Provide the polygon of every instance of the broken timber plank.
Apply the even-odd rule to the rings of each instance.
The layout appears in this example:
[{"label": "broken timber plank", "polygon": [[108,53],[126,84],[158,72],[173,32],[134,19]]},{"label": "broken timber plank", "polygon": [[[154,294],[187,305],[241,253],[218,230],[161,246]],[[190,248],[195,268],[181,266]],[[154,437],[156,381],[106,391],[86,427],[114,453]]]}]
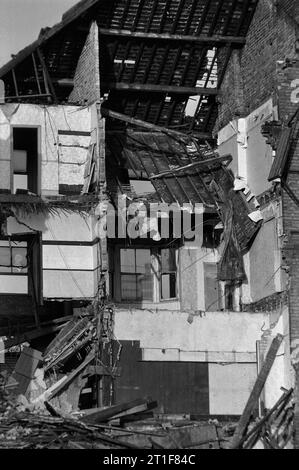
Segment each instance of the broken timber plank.
[{"label": "broken timber plank", "polygon": [[102,85],[110,89],[132,92],[149,92],[158,93],[167,94],[165,93],[174,94],[179,94],[195,96],[196,95],[212,95],[214,96],[220,93],[218,89],[213,87],[208,88],[196,87],[179,86],[165,85],[145,84],[137,83],[113,82],[103,83]]},{"label": "broken timber plank", "polygon": [[100,28],[100,34],[103,36],[107,36],[124,37],[137,39],[165,41],[188,42],[206,45],[229,44],[233,44],[239,46],[243,46],[246,42],[246,38],[241,36],[222,36],[218,35],[208,36],[184,35],[179,34],[157,33],[152,33],[136,31],[132,31],[123,29],[118,29]]},{"label": "broken timber plank", "polygon": [[251,416],[264,386],[269,374],[276,357],[276,355],[283,340],[283,335],[278,334],[273,340],[266,357],[249,398],[246,405],[238,424],[231,442],[228,448],[235,449],[239,447],[250,420]]},{"label": "broken timber plank", "polygon": [[144,398],[146,399],[137,399],[131,402],[119,404],[108,408],[102,409],[95,409],[93,413],[90,409],[89,413],[82,417],[80,421],[91,423],[99,423],[104,422],[123,412],[131,409],[135,409],[138,406],[151,403],[150,399]]},{"label": "broken timber plank", "polygon": [[133,416],[137,414],[139,415],[143,413],[144,412],[157,408],[158,404],[156,401],[152,401],[154,402],[147,402],[138,406],[131,408],[116,415],[114,415],[112,419],[116,419],[121,418]]},{"label": "broken timber plank", "polygon": [[40,337],[49,335],[63,328],[64,324],[65,323],[72,319],[72,316],[67,316],[59,319],[51,320],[53,321],[41,323],[39,328],[33,330],[23,334],[8,339],[4,341],[4,348],[5,350],[17,345],[27,342],[29,342],[34,339]]},{"label": "broken timber plank", "polygon": [[165,171],[161,173],[149,177],[150,181],[151,180],[164,177],[167,176],[171,176],[176,173],[187,170],[192,169],[199,166],[206,167],[206,165],[218,163],[226,162],[230,163],[232,161],[232,157],[231,155],[227,155],[221,156],[219,155],[205,160],[204,159],[184,166]]},{"label": "broken timber plank", "polygon": [[293,393],[293,389],[292,388],[286,392],[283,393],[283,394],[277,402],[255,426],[251,429],[247,435],[243,437],[239,445],[241,445],[251,437],[258,431],[262,428],[262,427],[272,416],[276,411],[281,409],[289,399],[292,393]]},{"label": "broken timber plank", "polygon": [[61,383],[59,387],[58,387],[53,391],[52,392],[49,398],[48,397],[49,400],[56,396],[58,392],[65,388],[65,386],[69,385],[79,373],[85,369],[94,359],[94,352],[91,352],[85,360],[80,366],[67,376],[66,376],[65,380]]},{"label": "broken timber plank", "polygon": [[[187,139],[191,141],[192,140],[192,136],[184,133],[156,125],[142,120],[131,117],[121,113],[119,113],[103,107],[101,107],[101,113],[103,117],[108,117],[125,122],[129,124],[155,131],[164,133],[174,137]],[[197,137],[203,139],[212,139],[212,134],[203,132],[205,133],[197,133]]]}]

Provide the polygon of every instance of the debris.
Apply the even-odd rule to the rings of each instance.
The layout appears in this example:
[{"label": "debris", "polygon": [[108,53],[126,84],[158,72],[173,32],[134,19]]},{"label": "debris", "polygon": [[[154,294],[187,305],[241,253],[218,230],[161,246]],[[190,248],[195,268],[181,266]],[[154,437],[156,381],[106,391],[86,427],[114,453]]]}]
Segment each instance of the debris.
[{"label": "debris", "polygon": [[84,415],[81,419],[82,421],[90,423],[101,423],[113,418],[119,418],[128,414],[133,414],[137,412],[144,411],[157,407],[157,402],[152,402],[150,398],[145,399],[138,399],[131,402],[117,405],[107,408],[108,409],[91,410]]},{"label": "debris", "polygon": [[253,212],[248,215],[248,216],[252,221],[256,223],[262,220],[263,220],[263,216],[260,210],[257,210]]},{"label": "debris", "polygon": [[241,442],[250,421],[251,417],[260,395],[264,386],[273,364],[277,353],[283,340],[283,335],[278,334],[273,340],[266,357],[249,398],[246,405],[235,432],[231,442],[230,448],[238,448]]}]

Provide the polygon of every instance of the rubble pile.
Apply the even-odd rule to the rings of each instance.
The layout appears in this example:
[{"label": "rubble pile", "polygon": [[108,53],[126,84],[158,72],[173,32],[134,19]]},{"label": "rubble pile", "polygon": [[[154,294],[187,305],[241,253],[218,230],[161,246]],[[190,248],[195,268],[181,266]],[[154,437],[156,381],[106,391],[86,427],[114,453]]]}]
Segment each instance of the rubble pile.
[{"label": "rubble pile", "polygon": [[262,418],[257,420],[254,424],[251,425],[247,433],[242,440],[242,448],[247,449],[251,449],[260,445],[267,449],[283,449],[288,448],[291,443],[293,436],[294,403],[293,396],[293,389],[286,391],[271,410]]},{"label": "rubble pile", "polygon": [[[80,409],[80,395],[89,377],[96,375],[113,377],[117,368],[117,361],[111,365],[110,360],[104,363],[103,349],[109,352],[113,319],[113,310],[108,306],[95,307],[75,316],[63,326],[42,353],[23,344],[19,358],[12,373],[1,373],[0,426],[0,448],[77,449],[127,449],[224,448],[229,436],[225,427],[214,421],[197,422],[189,415],[180,415],[176,417],[168,417],[153,414],[158,404],[150,398],[139,398],[132,401],[111,406]],[[116,358],[120,359],[121,349],[116,352]]]},{"label": "rubble pile", "polygon": [[[190,448],[194,449],[211,448],[225,448],[225,444],[229,438],[229,427],[222,427],[219,423],[212,420],[208,422],[193,422],[183,417],[175,420],[164,420],[152,417],[148,418],[146,412],[153,409],[158,404],[148,399],[140,399],[133,402],[100,409],[83,410],[69,415],[52,406],[49,402],[45,402],[43,407],[31,405],[23,396],[12,398],[5,388],[4,378],[2,376],[1,387],[0,448],[13,449],[109,449],[163,449]],[[143,408],[145,419],[142,421],[142,412],[136,414],[136,410]],[[136,415],[138,415],[139,421],[135,422]]]}]

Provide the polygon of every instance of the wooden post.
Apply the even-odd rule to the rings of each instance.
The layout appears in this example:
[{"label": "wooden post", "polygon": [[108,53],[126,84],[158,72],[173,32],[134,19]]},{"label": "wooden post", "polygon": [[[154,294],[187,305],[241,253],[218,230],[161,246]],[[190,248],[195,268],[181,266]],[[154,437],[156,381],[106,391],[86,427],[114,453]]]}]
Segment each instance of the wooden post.
[{"label": "wooden post", "polygon": [[266,357],[249,398],[246,405],[242,415],[240,419],[229,447],[230,449],[234,449],[238,448],[241,442],[250,420],[252,414],[257,403],[276,357],[276,355],[283,340],[283,335],[278,334],[273,340]]},{"label": "wooden post", "polygon": [[50,92],[52,96],[54,101],[57,102],[57,98],[53,84],[50,76],[41,50],[39,49],[41,48],[37,48],[37,53],[38,57],[43,69],[44,79],[46,89],[46,93],[48,94],[50,90]]}]

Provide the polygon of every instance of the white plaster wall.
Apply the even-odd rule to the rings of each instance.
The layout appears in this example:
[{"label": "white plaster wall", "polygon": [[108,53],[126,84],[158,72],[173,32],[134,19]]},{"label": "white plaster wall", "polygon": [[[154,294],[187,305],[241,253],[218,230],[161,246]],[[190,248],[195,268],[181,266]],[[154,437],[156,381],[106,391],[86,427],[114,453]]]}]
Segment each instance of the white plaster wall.
[{"label": "white plaster wall", "polygon": [[255,194],[258,195],[270,188],[272,184],[268,180],[268,178],[273,161],[272,149],[271,146],[266,144],[266,140],[261,133],[262,126],[266,121],[274,119],[276,110],[274,109],[272,99],[270,99],[265,103],[249,115],[246,119],[247,145],[247,175],[248,185]]},{"label": "white plaster wall", "polygon": [[272,326],[271,334],[268,337],[268,350],[274,337],[279,333],[283,335],[284,339],[277,354],[275,362],[273,365],[266,383],[264,391],[265,401],[265,407],[270,408],[275,404],[282,394],[281,387],[288,389],[294,386],[295,383],[294,370],[291,364],[290,354],[289,325],[289,312],[287,307],[285,305],[282,310],[278,320],[276,324]]},{"label": "white plaster wall", "polygon": [[178,357],[178,350],[185,355],[185,360],[199,360],[205,362],[216,358],[220,360],[237,362],[245,359],[249,361],[256,361],[256,341],[260,339],[262,334],[262,327],[269,324],[269,316],[263,313],[215,312],[208,312],[202,317],[183,312],[138,310],[139,309],[123,309],[119,307],[115,313],[115,335],[119,340],[134,341],[140,341],[141,348],[148,349],[146,359],[155,361],[159,357],[165,360],[165,352],[172,357]]},{"label": "white plaster wall", "polygon": [[233,161],[230,166],[236,176],[244,178],[253,193],[259,195],[268,189],[272,185],[268,181],[268,177],[273,161],[272,152],[272,148],[266,144],[266,140],[261,133],[261,128],[265,121],[275,119],[277,114],[277,110],[273,105],[272,98],[257,109],[245,118],[233,121],[218,132],[218,150],[221,155],[229,153],[233,156]]},{"label": "white plaster wall", "polygon": [[217,263],[219,260],[219,253],[215,250],[208,249],[189,245],[180,248],[180,265],[179,274],[180,278],[181,306],[184,310],[205,310],[204,274],[204,263]]},{"label": "white plaster wall", "polygon": [[[38,215],[33,215],[24,219],[19,218],[20,222],[24,222],[27,226],[17,222],[15,218],[11,217],[7,219],[7,234],[30,233],[29,227],[37,231],[42,231],[42,242],[52,242],[51,245],[43,244],[42,251],[43,283],[43,298],[71,298],[75,299],[87,297],[94,297],[97,291],[98,282],[97,273],[97,268],[100,263],[95,228],[95,218],[90,215],[82,215],[74,213],[67,214],[61,211],[57,215],[49,214],[48,216]],[[77,245],[82,242],[85,243],[95,242],[92,246]],[[64,242],[71,243],[66,245]]]},{"label": "white plaster wall", "polygon": [[68,270],[62,271],[43,271],[43,297],[49,299],[64,299],[68,298],[73,299],[81,299],[94,297],[97,291],[97,273],[94,271],[72,271]]},{"label": "white plaster wall", "polygon": [[[59,187],[59,160],[65,158],[65,150],[59,144],[58,130],[91,132],[91,115],[90,108],[82,108],[75,106],[58,106],[23,104],[5,104],[0,107],[0,159],[2,162],[2,168],[7,174],[10,157],[11,147],[10,135],[11,131],[10,126],[35,126],[40,127],[41,136],[40,149],[41,171],[41,189],[42,194],[57,194]],[[1,188],[5,188],[9,189],[9,180],[0,177]],[[74,148],[74,152],[78,151]]]},{"label": "white plaster wall", "polygon": [[83,270],[94,270],[97,266],[97,245],[93,246],[61,245],[43,245],[43,269],[54,269],[58,270],[62,269]]},{"label": "white plaster wall", "polygon": [[257,375],[257,368],[256,364],[236,364],[209,364],[209,390],[210,414],[224,414],[241,415],[254,385]]},{"label": "white plaster wall", "polygon": [[12,276],[7,275],[0,276],[0,293],[3,294],[28,294],[28,277],[26,276],[18,276],[10,275]]}]

